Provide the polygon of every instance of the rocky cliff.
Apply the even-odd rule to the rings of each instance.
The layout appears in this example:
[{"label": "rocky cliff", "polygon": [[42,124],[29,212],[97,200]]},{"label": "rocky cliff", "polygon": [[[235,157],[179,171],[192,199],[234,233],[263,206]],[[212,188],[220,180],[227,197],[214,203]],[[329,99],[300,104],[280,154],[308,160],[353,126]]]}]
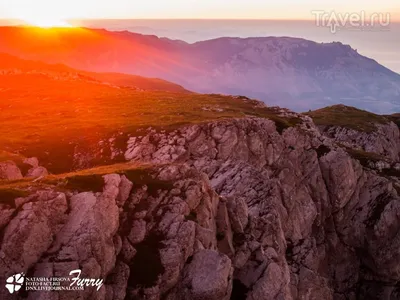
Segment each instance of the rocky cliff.
[{"label": "rocky cliff", "polygon": [[[3,198],[0,210],[1,249],[0,254],[0,281],[16,273],[23,272],[31,276],[67,276],[69,271],[80,268],[85,277],[105,279],[100,289],[88,288],[83,291],[63,292],[29,292],[10,295],[7,290],[1,289],[0,299],[225,299],[400,299],[398,284],[400,277],[399,251],[400,241],[400,187],[395,169],[381,170],[369,166],[354,152],[363,150],[345,147],[319,130],[310,117],[282,111],[285,117],[302,120],[296,126],[284,126],[269,119],[253,117],[216,121],[183,127],[169,132],[150,129],[141,136],[130,137],[124,157],[136,165],[126,170],[110,171],[108,175],[93,178],[86,174],[79,177],[86,184],[75,188],[51,181],[26,189],[30,195]],[[391,156],[394,164],[399,157]]]},{"label": "rocky cliff", "polygon": [[398,126],[391,122],[389,123],[376,125],[376,130],[372,132],[364,132],[343,127],[329,126],[320,126],[321,130],[324,134],[338,142],[351,148],[359,149],[371,153],[375,153],[393,161],[398,161],[400,152],[400,136]]}]

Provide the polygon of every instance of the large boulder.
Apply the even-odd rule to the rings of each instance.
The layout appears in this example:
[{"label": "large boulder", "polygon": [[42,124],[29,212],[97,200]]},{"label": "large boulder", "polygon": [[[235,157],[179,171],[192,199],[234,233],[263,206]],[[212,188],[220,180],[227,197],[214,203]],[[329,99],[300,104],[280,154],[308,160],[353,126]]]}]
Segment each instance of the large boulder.
[{"label": "large boulder", "polygon": [[13,161],[7,161],[3,162],[0,162],[0,180],[16,180],[21,179],[23,178],[22,174],[20,170],[17,166]]},{"label": "large boulder", "polygon": [[50,246],[62,223],[64,222],[68,208],[67,202],[65,194],[49,191],[36,194],[36,202],[31,202],[24,204],[18,213],[9,223],[5,229],[0,252],[0,276],[21,272],[27,272],[30,267],[34,265]]},{"label": "large boulder", "polygon": [[232,278],[233,268],[230,259],[225,255],[212,250],[203,250],[196,253],[193,257],[192,261],[185,267],[183,275],[182,286],[180,290],[180,299],[203,300],[226,300],[230,299],[232,290]]},{"label": "large boulder", "polygon": [[45,168],[41,166],[37,166],[39,167],[34,167],[28,170],[26,177],[30,177],[35,178],[47,176],[49,174],[46,168]]},{"label": "large boulder", "polygon": [[24,159],[23,163],[24,163],[31,166],[33,168],[35,168],[39,166],[39,160],[35,157],[30,157],[32,158],[28,158]]}]

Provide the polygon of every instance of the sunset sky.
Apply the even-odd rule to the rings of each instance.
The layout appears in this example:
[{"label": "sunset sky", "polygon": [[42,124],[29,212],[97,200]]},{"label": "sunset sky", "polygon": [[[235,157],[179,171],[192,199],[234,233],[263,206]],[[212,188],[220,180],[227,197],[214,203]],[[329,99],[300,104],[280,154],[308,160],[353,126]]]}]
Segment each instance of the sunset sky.
[{"label": "sunset sky", "polygon": [[379,12],[392,14],[392,20],[400,21],[400,2],[396,0],[365,1],[359,0],[328,0],[324,1],[308,0],[281,0],[277,1],[259,0],[147,0],[143,1],[121,0],[65,0],[61,1],[53,0],[0,0],[0,18],[15,19],[32,19],[45,18],[54,20],[74,18],[200,18],[231,18],[264,19],[313,19],[312,10],[322,10],[353,13],[363,10],[368,13]]}]

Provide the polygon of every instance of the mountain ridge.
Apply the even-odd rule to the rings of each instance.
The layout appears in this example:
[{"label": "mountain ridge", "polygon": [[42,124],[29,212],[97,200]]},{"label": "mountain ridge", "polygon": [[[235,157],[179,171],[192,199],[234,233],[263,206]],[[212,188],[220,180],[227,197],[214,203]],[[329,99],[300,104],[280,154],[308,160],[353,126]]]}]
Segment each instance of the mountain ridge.
[{"label": "mountain ridge", "polygon": [[[354,106],[379,113],[392,113],[399,110],[400,96],[400,75],[379,64],[374,60],[361,55],[349,46],[338,42],[324,44],[296,38],[275,37],[257,38],[222,38],[190,44],[184,42],[127,32],[112,32],[104,30],[74,29],[63,29],[43,32],[38,29],[4,27],[0,28],[1,40],[0,50],[23,57],[55,62],[61,62],[76,68],[94,71],[132,73],[147,77],[156,77],[177,83],[192,91],[206,93],[238,94],[260,99],[271,106],[276,105],[288,107],[297,111],[320,108],[338,103]],[[42,36],[46,36],[46,40],[32,40],[32,36]],[[29,49],[25,48],[26,43],[31,45]]]}]

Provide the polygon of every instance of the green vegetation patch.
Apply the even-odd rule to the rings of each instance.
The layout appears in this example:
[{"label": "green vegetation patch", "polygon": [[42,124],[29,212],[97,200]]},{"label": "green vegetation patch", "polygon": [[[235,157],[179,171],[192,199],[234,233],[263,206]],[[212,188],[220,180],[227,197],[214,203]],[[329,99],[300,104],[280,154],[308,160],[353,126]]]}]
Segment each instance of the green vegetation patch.
[{"label": "green vegetation patch", "polygon": [[0,204],[4,204],[8,205],[12,207],[15,207],[15,203],[14,201],[16,198],[25,197],[29,196],[29,192],[22,190],[10,188],[4,187],[6,188],[0,188]]},{"label": "green vegetation patch", "polygon": [[357,149],[355,149],[343,146],[343,147],[346,151],[352,158],[356,159],[360,162],[362,166],[367,167],[370,161],[375,162],[382,161],[386,161],[386,158],[378,154]]},{"label": "green vegetation patch", "polygon": [[93,174],[91,175],[81,175],[73,176],[66,178],[65,182],[66,183],[62,186],[67,190],[82,192],[92,191],[96,193],[96,192],[100,192],[102,191],[104,186],[104,182],[103,175],[97,174]]},{"label": "green vegetation patch", "polygon": [[123,163],[119,164],[116,164],[94,168],[84,170],[65,174],[49,176],[42,181],[42,183],[56,185],[63,188],[63,189],[81,192],[89,191],[98,192],[102,192],[104,185],[104,181],[103,176],[109,174],[114,174],[125,175],[136,187],[140,187],[146,185],[148,188],[147,192],[150,194],[156,194],[158,190],[162,190],[164,189],[168,190],[173,188],[173,182],[160,180],[155,177],[154,167],[150,165],[141,165],[129,163]]},{"label": "green vegetation patch", "polygon": [[175,182],[156,179],[154,167],[150,165],[141,165],[129,163],[124,163],[98,167],[70,173],[55,175],[50,175],[38,181],[31,178],[26,178],[21,180],[11,181],[0,181],[0,203],[8,203],[13,202],[15,198],[28,196],[38,190],[48,188],[52,188],[62,192],[67,191],[88,192],[86,191],[98,192],[102,192],[104,187],[104,180],[103,176],[109,174],[115,174],[124,175],[133,183],[135,187],[147,186],[147,191],[150,195],[154,195],[160,190],[169,190],[173,188]]},{"label": "green vegetation patch", "polygon": [[336,105],[305,113],[305,114],[313,118],[315,124],[319,125],[328,126],[338,126],[347,128],[352,129],[363,132],[372,132],[376,130],[375,124],[385,124],[389,123],[388,117],[383,116],[374,114],[367,111],[362,110],[352,107],[341,105]]},{"label": "green vegetation patch", "polygon": [[400,113],[396,113],[398,114],[388,115],[386,116],[389,120],[393,122],[400,128]]}]

